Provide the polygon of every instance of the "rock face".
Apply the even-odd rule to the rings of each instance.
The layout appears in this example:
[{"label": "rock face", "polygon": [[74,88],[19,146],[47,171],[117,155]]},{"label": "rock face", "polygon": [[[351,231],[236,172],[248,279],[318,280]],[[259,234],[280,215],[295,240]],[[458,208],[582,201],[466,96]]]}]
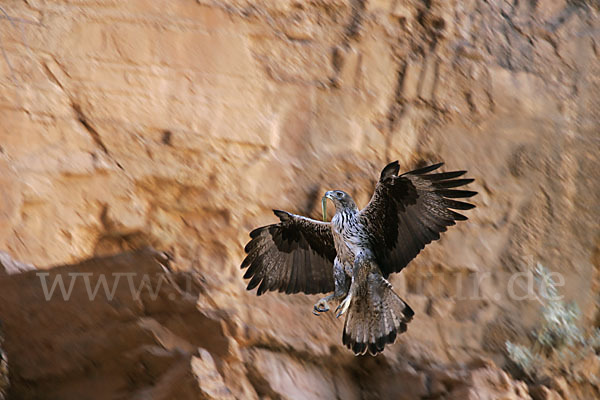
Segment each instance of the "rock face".
[{"label": "rock face", "polygon": [[[358,357],[336,350],[321,356],[284,347],[275,341],[262,345],[240,344],[239,335],[232,335],[230,315],[214,307],[211,312],[205,312],[210,303],[202,277],[198,273],[168,272],[169,262],[163,254],[150,249],[89,260],[81,263],[56,267],[48,272],[29,271],[19,275],[0,277],[0,315],[6,326],[6,344],[11,361],[11,398],[26,399],[51,398],[68,399],[232,399],[275,398],[292,399],[431,398],[471,399],[476,394],[490,393],[487,398],[528,399],[525,384],[515,382],[490,361],[471,366],[443,365],[413,367],[402,359]],[[7,371],[4,356],[0,365],[0,388],[3,394],[7,384]]]},{"label": "rock face", "polygon": [[[0,250],[45,270],[60,264],[92,272],[99,260],[76,264],[80,260],[150,246],[171,253],[175,271],[194,271],[202,285],[198,302],[181,313],[167,298],[157,311],[139,311],[137,302],[91,306],[85,313],[39,300],[39,278],[34,270],[2,279],[8,287],[24,284],[38,300],[27,306],[16,288],[3,295],[2,314],[17,306],[43,310],[48,321],[29,322],[13,313],[17,323],[70,325],[70,318],[83,319],[67,339],[82,342],[54,359],[10,337],[30,334],[5,322],[13,385],[18,394],[32,399],[43,390],[76,398],[85,389],[124,391],[132,396],[225,396],[225,387],[235,396],[297,397],[300,389],[308,397],[324,393],[342,398],[368,398],[370,393],[410,393],[410,398],[432,396],[432,365],[447,365],[450,370],[471,371],[460,366],[482,356],[504,365],[504,341],[523,339],[539,319],[539,304],[526,291],[528,282],[511,279],[539,261],[565,278],[563,292],[583,310],[585,326],[596,322],[600,244],[597,217],[600,213],[599,155],[600,94],[600,26],[596,1],[407,1],[177,0],[168,2],[95,0],[13,1],[1,5],[14,20],[0,19],[0,34],[7,58],[0,61]],[[351,357],[340,345],[342,323],[329,316],[316,318],[309,312],[317,296],[267,294],[259,298],[246,292],[239,268],[249,230],[275,220],[269,209],[278,208],[318,217],[318,199],[324,191],[336,187],[352,193],[361,207],[367,202],[381,167],[398,158],[404,171],[422,162],[445,160],[450,169],[468,169],[479,194],[469,220],[429,247],[392,284],[417,313],[406,334],[377,361]],[[168,348],[155,343],[164,323],[157,318],[180,318],[167,328],[186,341]],[[99,367],[109,371],[117,364],[123,374],[92,382],[86,373]],[[227,351],[220,353],[195,336],[221,338]],[[407,389],[377,378],[396,374],[411,384]],[[103,357],[111,348],[133,350],[133,355]],[[49,349],[41,331],[32,331],[42,349]],[[439,393],[452,393],[453,385],[441,384]],[[35,351],[34,363],[19,355]]]},{"label": "rock face", "polygon": [[[215,359],[222,364],[234,351],[220,320],[196,310],[199,286],[194,275],[165,274],[166,258],[160,253],[149,250],[90,260],[79,264],[54,268],[48,273],[32,271],[0,278],[0,316],[4,322],[8,353],[15,357],[11,361],[11,398],[27,399],[44,398],[76,399],[87,398],[173,399],[212,398],[226,398],[232,392],[224,382]],[[230,384],[241,398],[245,396],[243,384]]]}]

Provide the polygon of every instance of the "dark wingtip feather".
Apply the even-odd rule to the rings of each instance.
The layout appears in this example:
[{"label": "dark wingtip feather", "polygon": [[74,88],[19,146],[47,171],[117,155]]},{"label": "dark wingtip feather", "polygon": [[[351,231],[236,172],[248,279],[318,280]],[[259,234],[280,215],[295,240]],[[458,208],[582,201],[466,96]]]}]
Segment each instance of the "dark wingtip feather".
[{"label": "dark wingtip feather", "polygon": [[473,191],[466,190],[446,189],[439,189],[441,190],[436,190],[435,192],[445,197],[450,198],[469,198],[477,194],[477,192]]},{"label": "dark wingtip feather", "polygon": [[246,256],[242,262],[240,269],[243,269],[248,267],[252,264],[251,263],[252,258],[248,255],[249,256]]},{"label": "dark wingtip feather", "polygon": [[247,255],[249,253],[251,249],[254,244],[252,240],[250,241],[245,245],[244,250]]},{"label": "dark wingtip feather", "polygon": [[405,323],[406,322],[410,322],[415,314],[413,310],[408,304],[404,303],[405,307],[402,313],[403,313]]},{"label": "dark wingtip feather", "polygon": [[452,180],[438,181],[433,184],[434,187],[440,189],[446,189],[453,188],[465,185],[472,183],[475,180],[471,178],[466,178],[464,179],[458,179]]},{"label": "dark wingtip feather", "polygon": [[265,278],[260,285],[257,291],[257,296],[259,296],[268,291],[267,282],[267,281]]},{"label": "dark wingtip feather", "polygon": [[268,227],[262,226],[264,227],[259,227],[253,230],[249,233],[250,237],[253,239],[260,235],[261,232],[267,228]]},{"label": "dark wingtip feather", "polygon": [[249,266],[250,262],[248,255],[243,259],[243,260],[241,264],[240,269],[243,269]]},{"label": "dark wingtip feather", "polygon": [[280,219],[281,222],[286,221],[290,219],[290,213],[287,212],[282,210],[273,209],[274,214]]},{"label": "dark wingtip feather", "polygon": [[244,273],[243,279],[249,279],[253,276],[253,272],[255,272],[250,269],[248,269],[247,271],[246,269],[245,275]]},{"label": "dark wingtip feather", "polygon": [[380,177],[380,181],[382,181],[386,179],[397,175],[399,171],[399,164],[398,160],[392,162],[385,166],[381,173]]},{"label": "dark wingtip feather", "polygon": [[460,210],[469,210],[474,208],[477,207],[473,204],[460,201],[452,200],[448,199],[444,199],[444,203],[446,207],[453,209]]},{"label": "dark wingtip feather", "polygon": [[445,164],[441,161],[440,163],[434,164],[410,171],[402,175],[410,174],[413,175],[421,175],[435,170],[439,168]]},{"label": "dark wingtip feather", "polygon": [[423,175],[422,178],[432,181],[439,181],[451,179],[459,177],[463,175],[468,171],[464,170],[459,170],[461,171],[456,171],[437,173],[433,174]]},{"label": "dark wingtip feather", "polygon": [[459,213],[455,212],[451,210],[449,210],[453,218],[458,221],[464,221],[469,219],[465,216]]},{"label": "dark wingtip feather", "polygon": [[261,279],[261,278],[255,275],[252,278],[248,284],[246,290],[250,291],[251,290],[255,288],[260,283]]}]

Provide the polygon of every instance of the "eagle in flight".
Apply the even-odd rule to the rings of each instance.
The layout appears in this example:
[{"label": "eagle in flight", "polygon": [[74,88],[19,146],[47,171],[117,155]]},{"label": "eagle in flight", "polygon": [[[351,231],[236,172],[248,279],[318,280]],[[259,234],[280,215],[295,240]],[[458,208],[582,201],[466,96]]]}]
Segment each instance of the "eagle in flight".
[{"label": "eagle in flight", "polygon": [[281,222],[252,230],[250,234],[251,241],[245,246],[246,257],[240,268],[247,268],[244,278],[249,280],[248,291],[258,287],[257,295],[276,290],[288,294],[303,292],[307,294],[333,293],[319,300],[314,306],[314,313],[318,315],[329,310],[328,301],[341,302],[336,310],[338,317],[346,313],[342,342],[357,355],[368,353],[375,355],[383,351],[385,345],[393,343],[399,333],[404,333],[415,312],[393,290],[387,279],[391,273],[399,272],[429,243],[440,238],[440,233],[446,231],[448,227],[468,218],[453,210],[470,210],[475,205],[454,199],[472,197],[477,192],[455,188],[471,183],[473,179],[457,179],[467,172],[459,171],[430,173],[441,167],[443,162],[400,174],[398,161],[394,161],[383,169],[373,195],[366,207],[360,211],[350,195],[340,190],[327,191],[322,200],[324,220],[326,219],[326,202],[329,198],[337,208],[331,222],[324,222],[278,210],[273,210]]}]

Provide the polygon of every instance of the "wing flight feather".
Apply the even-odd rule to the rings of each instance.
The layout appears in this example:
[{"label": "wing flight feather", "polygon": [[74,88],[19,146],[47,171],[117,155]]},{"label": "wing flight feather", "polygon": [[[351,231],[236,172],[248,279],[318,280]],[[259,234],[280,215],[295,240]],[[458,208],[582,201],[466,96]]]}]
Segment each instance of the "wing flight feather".
[{"label": "wing flight feather", "polygon": [[302,292],[307,294],[326,293],[334,291],[333,264],[336,254],[330,224],[278,210],[273,211],[280,219],[279,223],[257,228],[250,233],[251,241],[244,247],[247,254],[240,268],[247,268],[244,275],[244,279],[250,279],[247,289],[251,290],[258,287],[257,295],[261,295],[267,291],[275,291],[284,292],[288,294]]},{"label": "wing flight feather", "polygon": [[453,210],[468,210],[474,208],[473,204],[458,200],[472,197],[477,192],[458,188],[473,182],[473,179],[461,178],[467,171],[458,171],[431,173],[441,167],[443,163],[428,166],[399,175],[399,165],[396,161],[387,165],[383,170],[370,202],[360,213],[361,222],[367,227],[371,244],[379,265],[385,277],[394,272],[399,272],[429,243],[440,238],[440,233],[446,231],[448,226],[455,225],[456,221],[466,220],[467,217]]}]

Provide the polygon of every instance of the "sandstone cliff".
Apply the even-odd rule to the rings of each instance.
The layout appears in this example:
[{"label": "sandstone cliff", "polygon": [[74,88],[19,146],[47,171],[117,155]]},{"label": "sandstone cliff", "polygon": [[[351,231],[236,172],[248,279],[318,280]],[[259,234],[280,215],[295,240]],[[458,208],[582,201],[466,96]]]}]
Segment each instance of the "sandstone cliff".
[{"label": "sandstone cliff", "polygon": [[[170,263],[164,254],[148,249],[136,252],[95,259],[72,265],[55,267],[47,273],[31,271],[9,277],[0,277],[0,316],[6,324],[6,347],[11,353],[11,399],[142,399],[309,398],[313,399],[334,398],[348,399],[383,398],[409,399],[422,397],[464,399],[484,393],[492,398],[503,397],[509,399],[528,398],[526,385],[512,380],[489,361],[478,360],[467,365],[414,365],[400,354],[376,358],[356,357],[338,348],[337,335],[329,340],[330,351],[320,354],[281,344],[266,337],[263,343],[249,343],[233,331],[235,323],[230,312],[214,306],[206,296],[207,287],[201,274],[169,272]],[[1,362],[0,388],[4,390],[5,364]],[[58,278],[62,280],[65,290],[51,288]],[[90,297],[90,290],[97,287],[96,296]],[[281,324],[274,321],[273,333]]]},{"label": "sandstone cliff", "polygon": [[[111,259],[76,263],[93,256],[105,256],[149,245],[172,255],[171,269],[196,275],[200,286],[197,305],[164,302],[154,314],[138,304],[93,306],[80,310],[37,300],[27,306],[49,320],[22,322],[11,308],[20,305],[19,284],[34,292],[35,271],[4,278],[0,311],[9,345],[23,339],[25,322],[35,328],[36,346],[7,347],[15,393],[35,399],[42,391],[75,398],[86,389],[131,395],[170,398],[172,390],[190,391],[192,398],[205,389],[240,397],[314,397],[365,398],[384,396],[423,398],[464,397],[474,381],[518,397],[528,394],[497,367],[505,367],[504,341],[528,341],[528,334],[539,322],[539,303],[511,297],[509,278],[539,261],[565,277],[564,293],[582,309],[584,327],[596,326],[600,240],[599,230],[600,76],[598,6],[594,1],[325,0],[305,2],[281,0],[148,1],[84,0],[9,0],[1,5],[14,20],[0,19],[0,35],[7,57],[0,60],[0,248],[16,259],[47,269],[57,265],[112,271]],[[248,230],[275,220],[271,207],[318,217],[318,198],[333,186],[352,192],[361,206],[367,202],[380,168],[394,158],[407,170],[421,161],[445,161],[451,169],[468,169],[479,194],[470,219],[427,248],[392,284],[417,313],[408,331],[386,354],[373,360],[352,357],[340,346],[341,323],[331,316],[315,317],[309,312],[317,297],[247,294],[239,269]],[[166,328],[186,341],[170,347],[155,337]],[[569,397],[561,382],[547,386],[559,396]],[[76,328],[63,339],[59,333],[72,320]],[[124,261],[127,271],[148,261]],[[223,340],[212,347],[203,341],[207,336]],[[47,343],[44,329],[60,336]],[[204,373],[211,389],[196,383]],[[119,353],[125,349],[134,353],[126,362]],[[21,322],[11,328],[4,313]],[[108,374],[117,363],[118,377]]]}]

